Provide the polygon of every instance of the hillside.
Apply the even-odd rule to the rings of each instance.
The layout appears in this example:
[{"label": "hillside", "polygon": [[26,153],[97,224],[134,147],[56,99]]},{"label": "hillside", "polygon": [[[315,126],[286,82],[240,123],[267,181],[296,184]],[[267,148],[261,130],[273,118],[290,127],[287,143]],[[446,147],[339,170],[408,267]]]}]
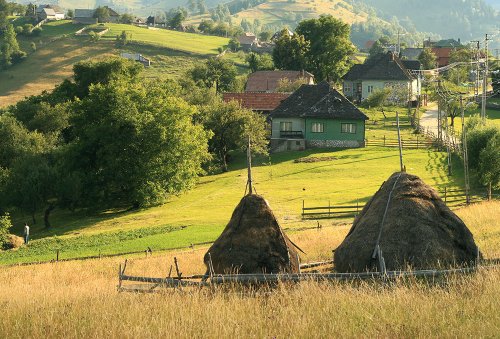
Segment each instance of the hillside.
[{"label": "hillside", "polygon": [[[152,60],[152,66],[146,69],[144,73],[146,78],[175,78],[181,76],[186,70],[210,56],[217,55],[217,48],[226,44],[229,39],[163,30],[149,30],[128,25],[110,24],[110,32],[97,42],[90,42],[88,36],[75,36],[74,34],[81,26],[76,26],[67,21],[51,22],[45,25],[41,37],[33,38],[20,38],[21,47],[30,53],[24,61],[6,70],[0,72],[2,79],[0,83],[0,107],[15,103],[26,96],[38,94],[45,90],[49,90],[72,74],[72,68],[75,63],[92,57],[108,55],[118,55],[122,52],[140,53]],[[124,48],[116,48],[114,41],[117,34],[124,30],[129,33],[131,42]],[[236,54],[228,55],[231,60],[239,63],[243,62]],[[35,52],[30,51],[30,42],[35,42],[38,48]]]},{"label": "hillside", "polygon": [[[28,249],[22,248],[15,252],[0,253],[0,264],[17,261],[52,260],[55,249],[61,249],[61,256],[66,258],[144,250],[148,246],[155,250],[183,247],[214,240],[227,222],[234,208],[243,195],[246,179],[244,158],[240,155],[234,155],[229,172],[202,177],[194,189],[177,197],[172,197],[165,205],[137,211],[106,211],[90,216],[84,212],[54,211],[52,219],[53,228],[49,231],[44,230],[41,222],[32,226],[33,239]],[[303,200],[306,206],[363,204],[375,193],[384,180],[399,167],[398,151],[394,148],[368,147],[363,149],[323,150],[313,150],[275,154],[268,158],[255,160],[254,176],[256,192],[266,197],[283,226],[291,230],[317,225],[315,221],[302,221],[300,216]],[[454,177],[446,176],[446,153],[425,149],[409,149],[404,151],[405,163],[409,172],[419,175],[429,184],[439,189],[461,187],[462,183],[459,159],[454,165]],[[381,112],[372,110],[367,112],[371,121],[378,121],[367,126],[366,136],[369,140],[377,138],[395,139],[395,111],[385,111],[389,120],[384,126]],[[417,138],[405,120],[405,127],[402,134],[404,140]],[[14,230],[19,233],[26,217],[16,216]],[[337,221],[325,221],[327,225]]]}]

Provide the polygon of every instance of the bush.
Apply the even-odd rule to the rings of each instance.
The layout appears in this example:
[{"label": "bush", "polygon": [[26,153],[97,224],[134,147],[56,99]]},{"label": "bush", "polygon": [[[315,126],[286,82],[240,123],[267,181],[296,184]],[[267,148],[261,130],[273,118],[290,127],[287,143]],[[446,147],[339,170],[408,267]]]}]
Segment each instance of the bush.
[{"label": "bush", "polygon": [[14,64],[21,62],[25,57],[26,59],[27,54],[23,51],[19,50],[19,51],[12,53],[11,57],[12,63],[13,64]]},{"label": "bush", "polygon": [[23,33],[23,27],[21,26],[16,26],[15,29],[16,34],[18,35]]},{"label": "bush", "polygon": [[34,28],[31,32],[31,35],[34,36],[40,36],[42,32],[42,28],[40,27],[36,27],[38,28]]},{"label": "bush", "polygon": [[7,244],[8,238],[9,230],[12,226],[10,215],[7,213],[3,214],[5,215],[0,216],[0,248],[4,249]]},{"label": "bush", "polygon": [[31,42],[30,46],[33,53],[34,52],[38,49],[37,48],[36,43],[35,42]]},{"label": "bush", "polygon": [[383,89],[375,89],[368,97],[368,98],[363,101],[363,106],[366,107],[379,107],[384,105],[389,97],[391,93],[391,89],[389,88],[385,88]]},{"label": "bush", "polygon": [[32,33],[33,27],[33,25],[31,24],[26,24],[22,26],[23,30],[23,34],[27,36],[28,36]]}]

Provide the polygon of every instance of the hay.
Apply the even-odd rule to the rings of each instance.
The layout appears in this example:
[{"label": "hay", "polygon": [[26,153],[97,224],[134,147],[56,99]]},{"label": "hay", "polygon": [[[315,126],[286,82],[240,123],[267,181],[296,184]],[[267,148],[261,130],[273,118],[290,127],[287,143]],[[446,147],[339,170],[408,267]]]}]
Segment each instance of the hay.
[{"label": "hay", "polygon": [[378,270],[376,262],[372,257],[376,244],[390,192],[394,188],[384,224],[381,231],[380,246],[387,270],[416,269],[422,269],[444,267],[470,264],[477,258],[478,250],[471,233],[461,219],[448,208],[435,191],[416,176],[402,172],[393,174],[381,187],[366,205],[360,214],[355,220],[351,229],[345,239],[335,251],[334,259],[335,269],[339,272],[358,272]]},{"label": "hay", "polygon": [[299,263],[298,254],[293,244],[283,232],[278,222],[266,201],[262,196],[252,194],[244,197],[235,209],[229,222],[220,236],[209,249],[204,258],[205,265],[209,268],[210,257],[212,262],[214,273],[218,274],[233,273],[247,274],[254,273],[278,273],[282,272],[297,273],[299,269]]},{"label": "hay", "polygon": [[10,249],[16,249],[20,247],[24,244],[24,240],[23,238],[12,234],[8,234],[6,237],[6,240],[3,245],[3,248],[7,250]]}]

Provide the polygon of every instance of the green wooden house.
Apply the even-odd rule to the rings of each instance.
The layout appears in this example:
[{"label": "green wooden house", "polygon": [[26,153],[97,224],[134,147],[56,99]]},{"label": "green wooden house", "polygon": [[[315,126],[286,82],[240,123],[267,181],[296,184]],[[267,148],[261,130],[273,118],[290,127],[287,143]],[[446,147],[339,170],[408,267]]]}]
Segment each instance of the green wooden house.
[{"label": "green wooden house", "polygon": [[314,147],[329,148],[353,148],[365,146],[365,122],[369,118],[346,98],[326,82],[322,82],[316,85],[303,85],[271,112],[270,116],[272,129],[271,140],[271,151],[276,152],[288,150],[301,150]]}]

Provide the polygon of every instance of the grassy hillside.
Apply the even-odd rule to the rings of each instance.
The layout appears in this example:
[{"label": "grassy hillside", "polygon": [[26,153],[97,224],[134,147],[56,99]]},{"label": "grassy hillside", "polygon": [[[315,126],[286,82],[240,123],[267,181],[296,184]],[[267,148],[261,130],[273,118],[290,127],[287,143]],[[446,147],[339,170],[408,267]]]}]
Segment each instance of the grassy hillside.
[{"label": "grassy hillside", "polygon": [[[500,283],[500,270],[481,271],[475,274],[450,278],[440,284],[419,280],[401,280],[393,284],[363,283],[318,283],[306,282],[296,285],[281,284],[278,288],[255,291],[248,289],[186,289],[157,294],[117,293],[117,265],[123,262],[123,257],[79,262],[56,263],[32,266],[1,268],[0,273],[0,303],[4,309],[0,322],[0,336],[35,338],[45,337],[56,338],[88,337],[93,338],[151,338],[161,337],[194,338],[256,337],[298,338],[342,336],[349,337],[497,337],[500,323]],[[129,258],[127,274],[163,277],[167,275],[174,256],[178,259],[183,276],[206,271],[202,261],[206,248]],[[467,207],[457,212],[470,228],[479,246],[487,257],[500,256],[500,237],[495,225],[500,216],[500,203],[496,202]],[[291,240],[303,247],[309,261],[331,257],[331,252],[343,239],[349,228],[345,226],[310,230],[290,234]]]},{"label": "grassy hillside", "polygon": [[[90,42],[88,36],[75,36],[74,33],[84,26],[73,25],[70,21],[49,22],[43,26],[43,31],[40,37],[19,37],[20,45],[29,55],[23,62],[8,69],[0,72],[0,107],[12,104],[27,96],[41,93],[44,90],[51,90],[56,85],[72,75],[72,68],[74,64],[80,61],[95,57],[109,55],[118,55],[122,52],[129,52],[140,53],[152,60],[152,66],[144,70],[144,76],[148,78],[163,79],[179,77],[188,69],[217,53],[217,48],[226,44],[229,39],[163,30],[149,30],[128,25],[110,24],[111,30],[104,38],[97,42]],[[131,43],[120,49],[116,48],[114,38],[124,30],[131,34]],[[243,60],[239,55],[230,53],[227,57],[234,62],[242,64]],[[36,43],[37,49],[34,53],[31,49],[31,42]]]},{"label": "grassy hillside", "polygon": [[344,1],[338,0],[317,0],[313,1],[307,0],[299,0],[292,2],[285,0],[271,0],[268,2],[238,13],[232,16],[238,24],[244,18],[252,22],[257,18],[264,24],[279,24],[284,25],[294,23],[297,15],[305,19],[316,18],[324,14],[330,14],[339,19],[347,23],[351,24],[355,22],[362,22],[366,20],[366,14],[362,13],[354,13],[352,7]]},{"label": "grassy hillside", "polygon": [[[0,263],[52,259],[56,249],[61,249],[64,258],[72,257],[142,250],[149,246],[155,250],[177,247],[214,240],[227,222],[234,208],[243,195],[246,179],[246,172],[243,157],[236,156],[229,172],[200,178],[199,184],[192,190],[177,197],[173,197],[163,206],[133,212],[109,211],[90,216],[82,212],[73,214],[56,210],[52,218],[53,229],[49,231],[42,230],[40,223],[32,227],[33,241],[28,248],[24,247],[14,252],[0,253]],[[388,176],[398,170],[399,160],[397,149],[369,147],[364,149],[336,150],[313,150],[276,154],[270,158],[257,160],[254,174],[256,191],[266,197],[285,228],[292,229],[315,225],[315,221],[301,221],[300,214],[303,199],[306,206],[352,204],[366,202]],[[409,172],[419,175],[428,183],[437,188],[462,186],[458,162],[455,167],[455,177],[448,177],[445,173],[446,154],[428,149],[404,150],[405,163]],[[393,124],[394,113],[388,113],[390,119],[384,129],[380,121],[367,129],[367,136],[395,138],[396,134]],[[15,232],[20,233],[25,218],[17,217]],[[411,128],[404,130],[404,138],[411,137]],[[373,113],[371,117],[376,118],[382,115]]]}]

